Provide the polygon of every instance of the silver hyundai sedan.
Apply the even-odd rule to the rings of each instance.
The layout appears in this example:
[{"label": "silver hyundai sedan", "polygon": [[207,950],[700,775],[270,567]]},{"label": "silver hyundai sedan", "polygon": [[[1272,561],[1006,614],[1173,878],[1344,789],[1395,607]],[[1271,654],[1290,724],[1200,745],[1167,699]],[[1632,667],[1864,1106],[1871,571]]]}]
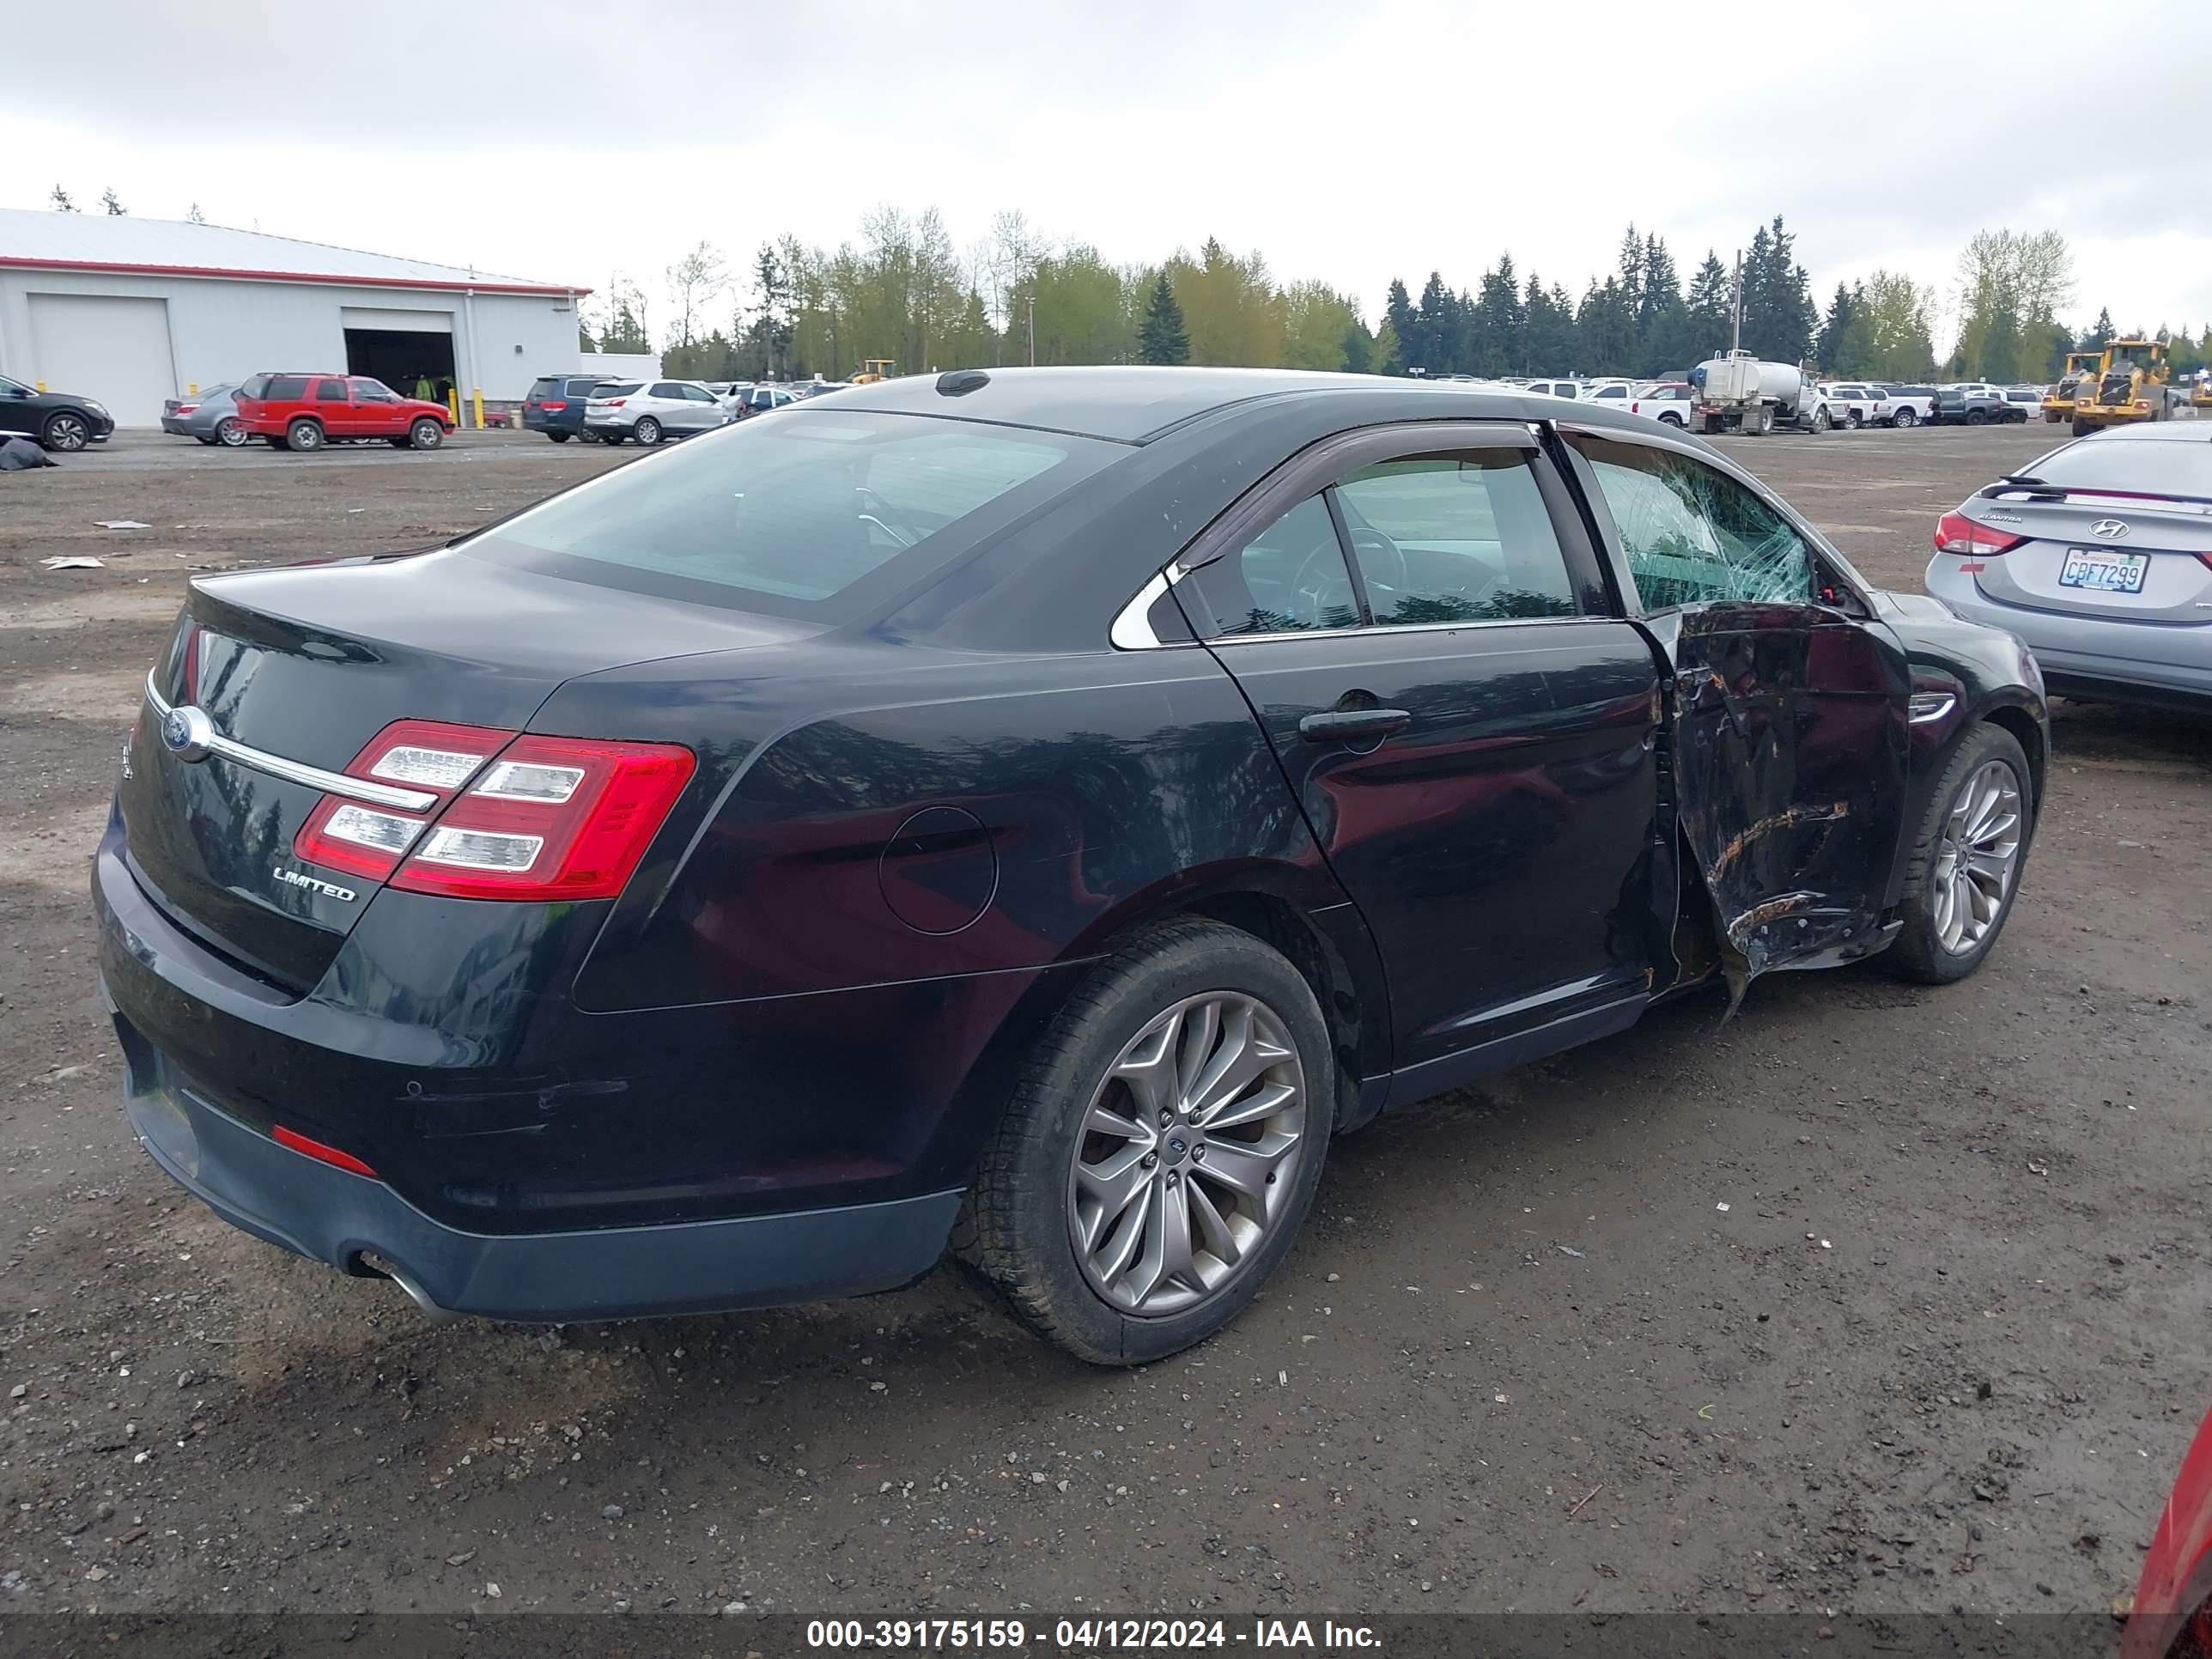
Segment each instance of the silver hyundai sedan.
[{"label": "silver hyundai sedan", "polygon": [[1961,617],[2008,629],[2032,648],[2051,692],[2084,698],[2200,708],[2212,707],[2212,422],[2182,420],[2114,428],[2063,444],[2027,467],[1982,489],[1939,520],[1924,580],[1927,590]]}]

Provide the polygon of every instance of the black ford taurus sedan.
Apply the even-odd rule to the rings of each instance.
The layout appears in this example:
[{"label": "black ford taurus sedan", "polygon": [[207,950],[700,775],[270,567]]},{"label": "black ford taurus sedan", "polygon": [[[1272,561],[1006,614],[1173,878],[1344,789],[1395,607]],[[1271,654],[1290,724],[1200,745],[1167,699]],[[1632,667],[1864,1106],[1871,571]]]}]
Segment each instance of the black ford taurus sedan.
[{"label": "black ford taurus sedan", "polygon": [[1049,1339],[1102,1364],[1156,1358],[1218,1329],[1274,1270],[1311,1204],[1329,1139],[1395,1106],[1614,1031],[1686,988],[1873,957],[1926,982],[1969,973],[1995,943],[2015,894],[2044,781],[2046,724],[2037,668],[2011,636],[1868,586],[1816,531],[1711,447],[1644,420],[1493,390],[1267,372],[1099,368],[953,373],[860,387],[611,472],[431,551],[198,578],[132,735],[94,874],[101,975],[129,1066],[128,1114],[161,1166],[236,1225],[354,1274],[386,1273],[428,1309],[552,1321],[738,1308],[897,1286],[954,1249]]}]

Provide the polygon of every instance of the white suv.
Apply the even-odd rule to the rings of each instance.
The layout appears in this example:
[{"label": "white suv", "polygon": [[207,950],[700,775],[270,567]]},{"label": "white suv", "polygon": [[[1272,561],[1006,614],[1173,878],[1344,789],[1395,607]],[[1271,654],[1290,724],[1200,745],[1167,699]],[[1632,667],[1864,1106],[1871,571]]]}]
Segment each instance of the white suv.
[{"label": "white suv", "polygon": [[616,382],[596,387],[585,409],[585,430],[607,444],[618,444],[628,437],[646,447],[720,427],[732,418],[720,400],[702,383],[685,380],[659,380],[650,382]]}]

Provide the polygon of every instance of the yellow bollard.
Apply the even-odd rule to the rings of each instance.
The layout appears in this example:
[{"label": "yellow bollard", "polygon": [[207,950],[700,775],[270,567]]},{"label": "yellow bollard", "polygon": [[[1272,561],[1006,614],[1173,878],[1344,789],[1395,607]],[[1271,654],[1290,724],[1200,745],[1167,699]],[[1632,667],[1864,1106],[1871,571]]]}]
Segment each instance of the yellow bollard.
[{"label": "yellow bollard", "polygon": [[447,406],[454,425],[459,426],[460,418],[460,408],[457,387],[449,390],[447,399]]},{"label": "yellow bollard", "polygon": [[472,392],[474,422],[475,429],[481,430],[484,428],[483,398],[480,388],[474,388]]},{"label": "yellow bollard", "polygon": [[198,386],[196,383],[188,383],[187,396],[198,397]]},{"label": "yellow bollard", "polygon": [[47,384],[43,380],[34,382],[34,390],[40,394],[46,393],[47,390]]}]

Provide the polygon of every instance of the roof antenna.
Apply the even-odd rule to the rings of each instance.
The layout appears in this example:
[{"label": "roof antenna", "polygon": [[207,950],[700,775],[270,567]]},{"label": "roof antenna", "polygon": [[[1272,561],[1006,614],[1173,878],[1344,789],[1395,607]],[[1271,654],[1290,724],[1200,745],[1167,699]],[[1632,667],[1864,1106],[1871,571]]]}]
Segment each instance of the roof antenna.
[{"label": "roof antenna", "polygon": [[963,396],[982,387],[990,382],[988,374],[978,369],[955,369],[940,374],[936,382],[936,390],[942,395],[951,397]]}]

